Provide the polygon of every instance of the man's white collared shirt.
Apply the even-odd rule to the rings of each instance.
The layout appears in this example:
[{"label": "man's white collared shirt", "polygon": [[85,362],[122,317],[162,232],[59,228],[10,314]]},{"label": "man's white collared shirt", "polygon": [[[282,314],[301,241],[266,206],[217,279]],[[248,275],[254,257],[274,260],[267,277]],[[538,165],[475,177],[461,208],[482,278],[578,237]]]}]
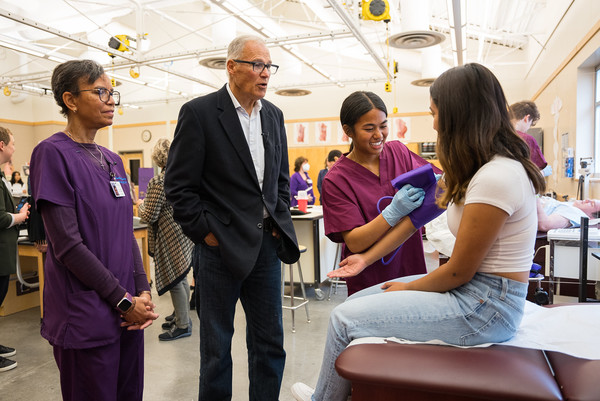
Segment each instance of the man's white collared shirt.
[{"label": "man's white collared shirt", "polygon": [[260,111],[262,107],[262,103],[259,99],[253,108],[251,116],[250,116],[235,97],[230,88],[228,83],[226,87],[235,108],[246,139],[249,147],[259,184],[261,189],[262,189],[264,178],[265,161],[264,154],[264,147],[262,135],[262,128],[260,116]]}]

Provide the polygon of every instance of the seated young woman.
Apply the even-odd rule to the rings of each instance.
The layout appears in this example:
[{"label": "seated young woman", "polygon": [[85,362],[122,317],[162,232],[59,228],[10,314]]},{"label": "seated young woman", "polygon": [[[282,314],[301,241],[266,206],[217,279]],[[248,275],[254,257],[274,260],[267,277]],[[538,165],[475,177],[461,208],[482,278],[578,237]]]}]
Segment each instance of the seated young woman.
[{"label": "seated young woman", "polygon": [[[433,128],[438,132],[438,155],[445,174],[443,178],[445,189],[436,202],[441,206],[448,205],[447,216],[450,229],[457,238],[450,261],[428,274],[386,282],[358,292],[334,309],[331,315],[321,370],[315,391],[301,382],[291,386],[295,400],[310,400],[345,401],[350,393],[350,383],[336,373],[334,363],[339,355],[353,339],[370,336],[395,337],[416,341],[440,340],[450,344],[466,346],[492,342],[504,342],[514,335],[522,318],[537,229],[536,194],[543,192],[545,183],[538,169],[530,160],[528,146],[516,133],[511,123],[506,99],[500,84],[490,70],[478,64],[469,64],[450,69],[437,78],[430,89]],[[392,235],[388,235],[365,252],[349,256],[345,262],[344,274],[355,274],[398,245]],[[401,227],[393,227],[392,233],[401,233]]]}]

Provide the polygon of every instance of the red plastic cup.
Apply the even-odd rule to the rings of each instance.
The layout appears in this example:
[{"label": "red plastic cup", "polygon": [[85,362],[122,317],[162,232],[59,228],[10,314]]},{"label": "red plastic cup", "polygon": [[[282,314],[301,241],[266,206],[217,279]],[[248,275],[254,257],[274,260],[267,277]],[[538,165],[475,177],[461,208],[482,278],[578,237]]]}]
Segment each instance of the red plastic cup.
[{"label": "red plastic cup", "polygon": [[306,199],[298,199],[298,209],[303,212],[305,213],[307,212],[307,208],[308,200]]}]

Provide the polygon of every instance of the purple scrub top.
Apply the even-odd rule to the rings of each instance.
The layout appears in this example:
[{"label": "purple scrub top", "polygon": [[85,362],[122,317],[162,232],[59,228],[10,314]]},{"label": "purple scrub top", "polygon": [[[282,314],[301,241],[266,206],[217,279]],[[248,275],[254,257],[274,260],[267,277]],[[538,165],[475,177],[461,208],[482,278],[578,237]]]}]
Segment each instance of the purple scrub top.
[{"label": "purple scrub top", "polygon": [[[100,148],[114,175],[114,180],[121,183],[125,196],[120,198],[115,197],[111,188],[109,172],[101,169],[98,163],[93,162],[86,150],[70,139],[60,131],[37,145],[32,153],[31,164],[32,191],[36,202],[43,200],[62,206],[75,209],[80,234],[84,244],[117,279],[129,293],[135,294],[134,261],[132,252],[133,214],[129,188],[122,162],[119,156],[105,148]],[[76,349],[97,347],[118,341],[122,330],[120,326],[121,319],[119,313],[93,290],[85,285],[58,261],[49,242],[45,265],[44,312],[41,333],[53,346]]]},{"label": "purple scrub top", "polygon": [[[364,167],[343,155],[326,175],[323,181],[323,194],[322,194],[325,234],[334,242],[344,242],[341,233],[363,225],[377,217],[380,213],[377,208],[378,200],[385,196],[393,196],[396,191],[390,182],[399,175],[426,164],[427,161],[410,151],[405,145],[398,141],[385,142],[380,158],[380,172],[379,177]],[[404,276],[426,273],[421,231],[419,230],[404,243],[390,264],[385,265],[379,260],[371,265],[357,276],[346,278],[348,289],[348,295],[370,286]],[[352,254],[344,245],[342,259]],[[381,211],[389,204],[390,200],[383,200],[380,206]],[[434,171],[441,174],[441,170],[434,166]],[[387,262],[393,253],[383,258]]]},{"label": "purple scrub top", "polygon": [[520,131],[516,131],[519,135],[527,144],[530,150],[530,157],[532,161],[540,170],[544,169],[547,165],[547,161],[546,161],[537,141],[534,137],[526,133]]},{"label": "purple scrub top", "polygon": [[315,197],[313,191],[313,186],[312,181],[308,175],[308,173],[306,173],[308,180],[308,182],[304,180],[299,172],[295,172],[290,178],[290,193],[291,197],[290,202],[290,206],[293,207],[298,205],[298,202],[296,198],[298,191],[306,190],[308,195],[312,196],[312,201],[308,202],[309,205],[313,205],[315,202]]}]

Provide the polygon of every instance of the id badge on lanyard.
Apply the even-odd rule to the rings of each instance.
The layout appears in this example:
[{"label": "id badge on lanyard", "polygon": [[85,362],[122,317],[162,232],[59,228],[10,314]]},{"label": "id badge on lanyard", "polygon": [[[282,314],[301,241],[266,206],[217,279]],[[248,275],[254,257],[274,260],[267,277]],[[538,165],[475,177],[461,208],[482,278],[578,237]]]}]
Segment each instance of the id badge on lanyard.
[{"label": "id badge on lanyard", "polygon": [[125,193],[120,182],[113,180],[111,180],[110,183],[111,188],[113,193],[116,198],[124,197],[125,195]]}]

